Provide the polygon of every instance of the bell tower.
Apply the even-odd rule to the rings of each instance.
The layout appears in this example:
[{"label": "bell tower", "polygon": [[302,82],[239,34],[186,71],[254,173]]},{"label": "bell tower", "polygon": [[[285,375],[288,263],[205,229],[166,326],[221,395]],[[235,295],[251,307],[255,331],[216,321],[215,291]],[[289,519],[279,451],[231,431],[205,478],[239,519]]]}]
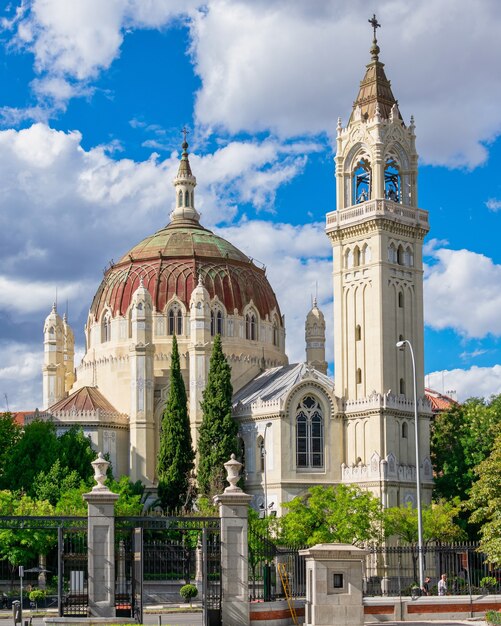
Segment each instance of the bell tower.
[{"label": "bell tower", "polygon": [[[424,349],[422,244],[429,229],[427,212],[417,207],[417,161],[414,120],[405,123],[379,57],[380,50],[376,37],[377,22],[375,16],[370,21],[374,29],[371,56],[347,125],[343,127],[339,118],[337,127],[336,178],[337,209],[327,215],[326,231],[333,246],[334,331],[335,343],[335,390],[345,405],[345,478],[350,474],[350,467],[367,467],[363,480],[389,478],[381,497],[390,506],[414,500],[416,483],[402,481],[402,476],[415,476],[415,442],[413,438],[413,373],[410,353],[397,350],[396,343],[405,339],[413,345],[416,362],[417,394],[420,416],[421,463],[429,461],[429,410],[424,394]],[[423,478],[429,480],[431,494],[431,474]]]}]

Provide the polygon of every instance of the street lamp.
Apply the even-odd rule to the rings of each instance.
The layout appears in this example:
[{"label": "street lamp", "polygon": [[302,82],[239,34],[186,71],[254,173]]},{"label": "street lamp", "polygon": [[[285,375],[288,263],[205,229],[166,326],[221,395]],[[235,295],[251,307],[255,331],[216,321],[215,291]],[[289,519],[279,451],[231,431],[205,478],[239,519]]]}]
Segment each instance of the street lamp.
[{"label": "street lamp", "polygon": [[418,552],[419,574],[419,582],[420,590],[423,590],[424,578],[423,547],[422,512],[421,500],[420,477],[419,435],[418,420],[417,395],[417,390],[416,369],[414,353],[412,345],[409,340],[401,340],[396,343],[396,347],[403,351],[407,345],[409,349],[411,357],[413,372],[413,389],[414,409],[415,431],[416,476],[417,501],[418,523]]},{"label": "street lamp", "polygon": [[265,498],[264,507],[264,517],[266,518],[268,513],[267,482],[267,467],[266,444],[266,437],[267,429],[272,426],[272,422],[268,422],[265,426],[263,437],[263,459],[264,481],[264,494]]}]

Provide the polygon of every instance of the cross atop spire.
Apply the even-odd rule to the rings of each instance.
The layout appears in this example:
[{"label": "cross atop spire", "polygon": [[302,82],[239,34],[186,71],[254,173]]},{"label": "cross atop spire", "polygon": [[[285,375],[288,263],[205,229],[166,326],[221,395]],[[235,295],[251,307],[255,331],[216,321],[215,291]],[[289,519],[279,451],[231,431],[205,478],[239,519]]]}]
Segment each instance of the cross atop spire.
[{"label": "cross atop spire", "polygon": [[188,147],[187,139],[187,135],[190,133],[185,125],[182,129],[183,137],[184,140],[183,141],[182,148],[183,146],[183,151],[186,151]]},{"label": "cross atop spire", "polygon": [[376,29],[381,26],[378,22],[375,14],[373,14],[372,18],[371,18],[367,21],[372,25],[374,33],[374,40],[376,40]]}]

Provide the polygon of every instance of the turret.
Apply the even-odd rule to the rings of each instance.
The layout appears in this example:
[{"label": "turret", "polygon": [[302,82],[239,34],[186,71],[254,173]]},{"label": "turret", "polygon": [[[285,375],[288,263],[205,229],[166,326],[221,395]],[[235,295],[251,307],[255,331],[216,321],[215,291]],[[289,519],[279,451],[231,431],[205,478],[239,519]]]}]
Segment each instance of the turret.
[{"label": "turret", "polygon": [[192,291],[190,302],[190,347],[189,351],[190,389],[190,413],[192,429],[192,441],[197,442],[197,429],[200,425],[202,420],[202,413],[200,405],[208,374],[211,349],[210,304],[210,296],[204,285],[200,274],[197,287]]},{"label": "turret", "polygon": [[327,363],[325,359],[325,322],[324,315],[318,307],[316,297],[312,308],[307,315],[305,325],[306,357],[307,363],[319,371],[325,374],[327,373]]},{"label": "turret", "polygon": [[192,173],[189,161],[188,144],[186,140],[186,131],[184,128],[184,140],[182,146],[183,149],[177,175],[173,182],[176,193],[176,197],[175,208],[171,214],[171,222],[193,221],[198,222],[200,218],[200,214],[195,210],[195,196],[196,178]]},{"label": "turret", "polygon": [[65,331],[63,321],[57,312],[56,304],[54,302],[51,312],[47,317],[44,324],[44,353],[43,376],[43,405],[46,410],[64,397],[65,393],[65,379],[66,371],[64,359],[64,347]]},{"label": "turret", "polygon": [[131,305],[131,330],[132,342],[129,348],[129,357],[131,376],[130,444],[131,456],[131,480],[135,481],[140,480],[147,485],[151,485],[155,479],[155,462],[156,454],[154,422],[154,347],[152,343],[152,301],[149,291],[145,288],[141,279],[140,284],[133,295]]}]

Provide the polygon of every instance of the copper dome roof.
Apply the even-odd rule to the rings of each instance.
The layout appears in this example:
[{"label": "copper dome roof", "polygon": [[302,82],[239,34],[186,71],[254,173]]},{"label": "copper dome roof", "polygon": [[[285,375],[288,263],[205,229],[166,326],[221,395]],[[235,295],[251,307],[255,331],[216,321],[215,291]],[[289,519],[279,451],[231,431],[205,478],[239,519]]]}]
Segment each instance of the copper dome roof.
[{"label": "copper dome roof", "polygon": [[202,226],[194,220],[179,220],[170,224],[137,244],[114,265],[108,269],[91,305],[90,314],[97,320],[106,306],[110,307],[114,315],[125,315],[130,304],[133,293],[140,286],[141,277],[151,296],[155,309],[160,312],[175,294],[188,309],[192,291],[197,284],[199,274],[211,297],[217,296],[231,315],[235,308],[241,315],[245,306],[252,301],[263,319],[275,309],[281,322],[280,309],[275,295],[266,277],[265,271],[254,264],[252,260],[230,243]]}]

